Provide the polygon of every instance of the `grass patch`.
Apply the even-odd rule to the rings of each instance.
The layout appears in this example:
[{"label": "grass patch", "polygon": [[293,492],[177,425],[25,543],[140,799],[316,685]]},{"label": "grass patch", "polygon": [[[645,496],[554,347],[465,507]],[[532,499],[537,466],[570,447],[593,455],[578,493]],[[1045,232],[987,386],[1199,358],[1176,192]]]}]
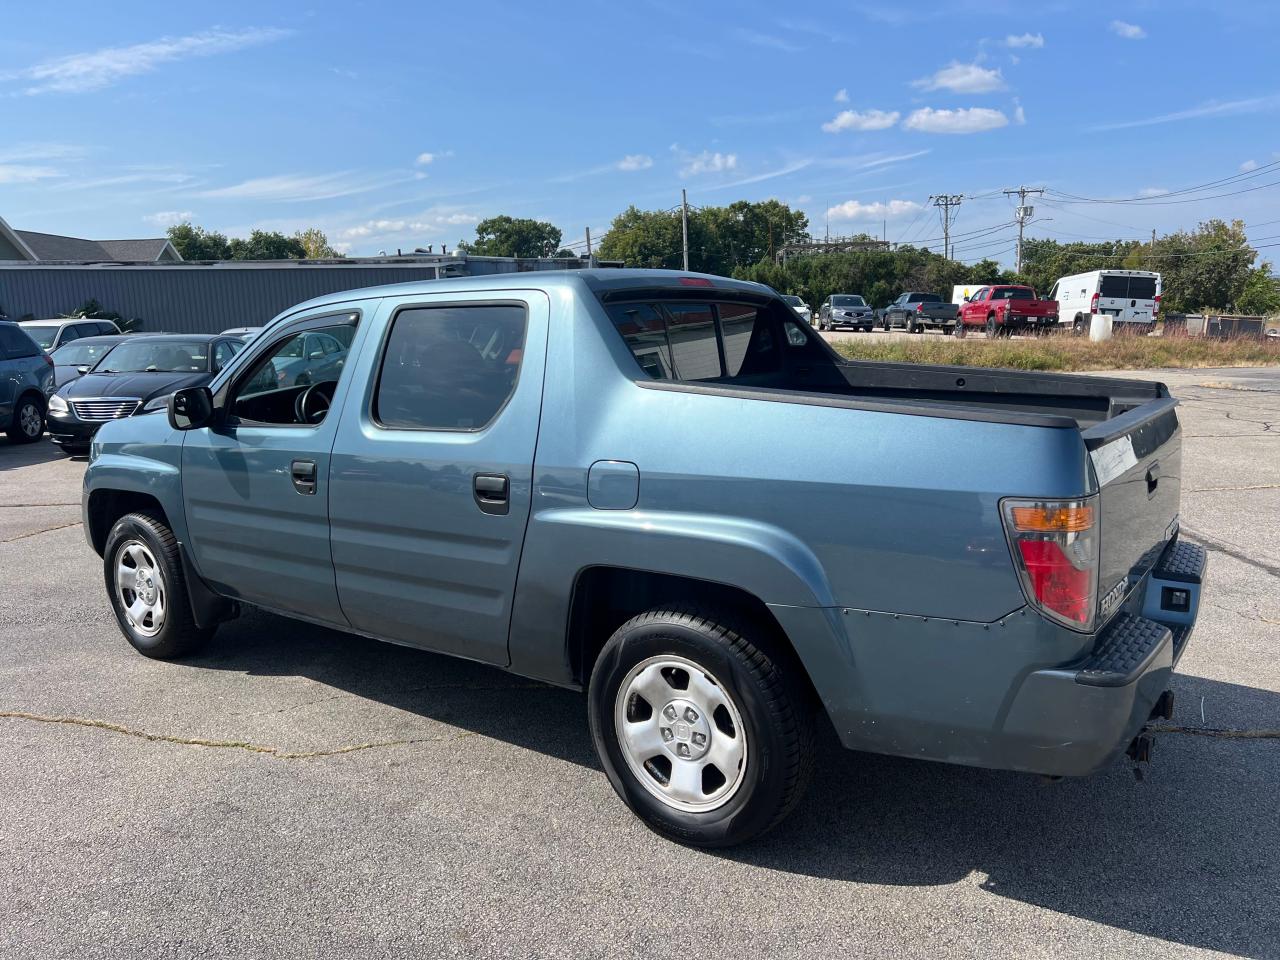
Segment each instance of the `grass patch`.
[{"label": "grass patch", "polygon": [[929,333],[890,340],[850,338],[836,341],[831,345],[847,359],[1051,371],[1073,371],[1176,368],[1265,366],[1280,365],[1280,341],[1241,338],[1221,340],[1175,336],[1166,337],[1120,336],[1100,343],[1068,335],[1020,340],[987,340],[970,336],[963,339]]}]

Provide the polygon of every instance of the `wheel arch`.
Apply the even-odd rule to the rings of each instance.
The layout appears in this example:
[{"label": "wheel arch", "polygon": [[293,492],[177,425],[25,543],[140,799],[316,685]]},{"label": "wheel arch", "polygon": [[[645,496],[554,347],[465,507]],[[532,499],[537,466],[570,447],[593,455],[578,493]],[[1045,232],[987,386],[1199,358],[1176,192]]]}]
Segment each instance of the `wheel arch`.
[{"label": "wheel arch", "polygon": [[130,513],[141,512],[151,514],[171,528],[172,526],[160,500],[152,494],[126,489],[105,488],[92,490],[87,494],[86,507],[86,534],[93,549],[101,556],[111,529],[120,518]]}]

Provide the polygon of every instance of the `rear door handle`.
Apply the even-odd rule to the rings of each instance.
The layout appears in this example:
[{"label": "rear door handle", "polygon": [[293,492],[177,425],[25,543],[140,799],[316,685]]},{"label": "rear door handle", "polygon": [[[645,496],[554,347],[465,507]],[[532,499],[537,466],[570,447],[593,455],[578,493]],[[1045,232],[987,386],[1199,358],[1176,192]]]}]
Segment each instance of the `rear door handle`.
[{"label": "rear door handle", "polygon": [[493,515],[506,515],[509,511],[509,481],[507,475],[495,474],[475,474],[473,481],[474,498],[481,511]]},{"label": "rear door handle", "polygon": [[302,495],[315,495],[317,487],[317,475],[316,462],[309,460],[294,460],[291,465],[291,477],[296,490]]}]

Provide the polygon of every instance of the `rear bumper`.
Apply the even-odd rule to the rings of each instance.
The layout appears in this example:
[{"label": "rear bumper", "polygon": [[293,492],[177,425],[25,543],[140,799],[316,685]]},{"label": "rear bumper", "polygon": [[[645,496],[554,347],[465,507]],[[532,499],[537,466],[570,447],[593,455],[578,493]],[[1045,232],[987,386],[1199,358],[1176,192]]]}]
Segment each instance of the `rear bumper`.
[{"label": "rear bumper", "polygon": [[[1111,764],[1145,727],[1188,642],[1197,617],[1206,558],[1202,547],[1174,543],[1129,595],[1121,610],[1095,635],[1073,633],[1024,608],[990,624],[826,608],[770,607],[797,649],[844,745],[853,749],[984,767],[1059,776],[1084,776]],[[1034,663],[1050,650],[1063,650],[1065,658],[1057,663]]]}]

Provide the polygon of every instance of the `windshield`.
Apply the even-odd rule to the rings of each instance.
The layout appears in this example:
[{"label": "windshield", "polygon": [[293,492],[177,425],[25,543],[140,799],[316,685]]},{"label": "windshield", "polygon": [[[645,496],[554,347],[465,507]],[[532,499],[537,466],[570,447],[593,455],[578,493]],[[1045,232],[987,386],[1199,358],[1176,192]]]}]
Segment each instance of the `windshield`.
[{"label": "windshield", "polygon": [[1022,300],[1035,300],[1035,294],[1032,289],[1025,287],[1009,287],[995,289],[992,294],[991,299],[996,300],[1004,299],[1009,300],[1021,299]]},{"label": "windshield", "polygon": [[783,296],[784,301],[793,307],[801,307],[805,306],[804,301],[799,296]]},{"label": "windshield", "polygon": [[94,343],[92,342],[76,341],[60,347],[51,355],[56,364],[66,366],[91,366],[99,360],[117,344],[113,342]]},{"label": "windshield", "polygon": [[209,369],[209,346],[203,343],[148,340],[123,343],[101,360],[94,371],[100,373],[123,372],[156,372],[179,373],[204,372]]},{"label": "windshield", "polygon": [[860,307],[866,305],[862,296],[858,295],[841,295],[832,297],[834,306],[847,307]]},{"label": "windshield", "polygon": [[914,293],[909,295],[908,300],[909,303],[941,303],[941,298],[938,294],[924,293]]},{"label": "windshield", "polygon": [[24,325],[23,330],[44,350],[49,350],[52,346],[57,335],[60,325]]}]

